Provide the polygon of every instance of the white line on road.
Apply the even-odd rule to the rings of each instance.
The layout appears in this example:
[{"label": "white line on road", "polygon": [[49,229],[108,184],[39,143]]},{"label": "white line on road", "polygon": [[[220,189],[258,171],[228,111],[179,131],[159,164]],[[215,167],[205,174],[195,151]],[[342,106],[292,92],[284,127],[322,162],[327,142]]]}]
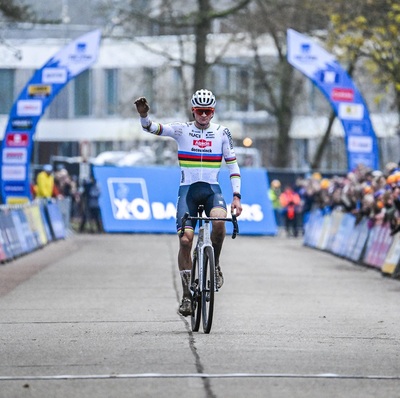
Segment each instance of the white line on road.
[{"label": "white line on road", "polygon": [[94,379],[129,379],[152,378],[205,378],[209,379],[220,378],[287,378],[310,379],[362,379],[385,380],[400,380],[400,375],[347,375],[330,373],[314,374],[301,374],[279,373],[237,373],[215,374],[199,373],[177,374],[143,373],[137,374],[127,374],[83,375],[68,375],[18,376],[0,376],[0,381],[34,380],[63,380]]}]

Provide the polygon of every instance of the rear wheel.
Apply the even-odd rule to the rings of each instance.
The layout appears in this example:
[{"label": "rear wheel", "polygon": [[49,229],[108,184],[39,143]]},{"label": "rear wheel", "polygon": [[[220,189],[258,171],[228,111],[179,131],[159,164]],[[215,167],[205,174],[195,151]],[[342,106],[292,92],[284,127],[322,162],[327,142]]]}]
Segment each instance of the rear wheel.
[{"label": "rear wheel", "polygon": [[209,333],[211,329],[212,322],[213,316],[214,302],[215,280],[215,262],[214,257],[213,248],[208,246],[209,247],[205,247],[204,254],[203,265],[203,281],[201,297],[202,312],[203,322],[203,327],[204,333]]},{"label": "rear wheel", "polygon": [[199,268],[197,252],[197,248],[193,252],[192,269],[191,276],[190,287],[192,294],[192,310],[191,321],[192,331],[198,332],[200,326],[201,312],[201,300],[199,290]]}]

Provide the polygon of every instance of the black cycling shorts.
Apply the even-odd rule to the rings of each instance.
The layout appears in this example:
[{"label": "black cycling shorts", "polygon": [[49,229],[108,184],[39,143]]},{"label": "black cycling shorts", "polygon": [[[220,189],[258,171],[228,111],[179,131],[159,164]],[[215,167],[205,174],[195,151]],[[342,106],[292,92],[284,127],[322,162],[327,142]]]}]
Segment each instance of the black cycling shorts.
[{"label": "black cycling shorts", "polygon": [[[187,211],[192,216],[197,216],[198,205],[203,205],[207,216],[210,216],[210,213],[213,208],[223,208],[226,212],[227,208],[226,203],[222,195],[221,187],[217,184],[211,184],[203,182],[197,182],[190,185],[184,185],[180,186],[178,194],[176,225],[178,233],[181,229],[181,219]],[[187,221],[186,228],[192,228],[194,231],[196,224],[196,220]]]}]

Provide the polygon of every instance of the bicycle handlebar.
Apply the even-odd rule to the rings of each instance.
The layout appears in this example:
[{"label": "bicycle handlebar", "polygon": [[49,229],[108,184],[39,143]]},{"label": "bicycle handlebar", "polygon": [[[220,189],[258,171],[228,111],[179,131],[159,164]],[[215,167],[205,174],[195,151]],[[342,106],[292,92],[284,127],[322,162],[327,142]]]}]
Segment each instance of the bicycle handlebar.
[{"label": "bicycle handlebar", "polygon": [[233,238],[234,240],[239,233],[239,229],[237,220],[237,216],[234,214],[232,214],[231,218],[209,217],[198,217],[190,216],[188,212],[186,212],[184,216],[182,218],[182,224],[180,234],[180,236],[183,236],[186,223],[187,220],[193,220],[214,221],[228,221],[232,222],[233,226],[232,240]]}]

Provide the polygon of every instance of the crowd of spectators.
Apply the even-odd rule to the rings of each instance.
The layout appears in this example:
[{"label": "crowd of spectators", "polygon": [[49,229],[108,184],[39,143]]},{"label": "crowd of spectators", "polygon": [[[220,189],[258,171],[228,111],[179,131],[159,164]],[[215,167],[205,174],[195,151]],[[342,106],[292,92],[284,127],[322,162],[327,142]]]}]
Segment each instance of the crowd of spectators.
[{"label": "crowd of spectators", "polygon": [[92,177],[79,183],[77,176],[71,176],[67,170],[61,165],[54,170],[52,165],[46,164],[38,174],[31,188],[32,199],[69,199],[70,206],[69,211],[69,218],[75,225],[74,220],[79,221],[79,232],[84,232],[88,229],[92,232],[103,232],[103,228],[99,203],[100,191],[100,187]]},{"label": "crowd of spectators", "polygon": [[[337,210],[349,213],[354,215],[357,223],[366,217],[371,227],[376,224],[389,223],[393,235],[400,230],[400,165],[390,161],[383,170],[373,170],[361,165],[344,176],[336,176],[329,178],[324,178],[321,174],[316,172],[309,176],[297,179],[293,188],[299,194],[301,201],[297,208],[302,227],[307,223],[311,211],[318,208],[325,214]],[[284,206],[280,202],[280,215],[285,214]],[[271,188],[278,186],[275,179],[271,184]],[[285,226],[284,222],[277,220],[278,225]]]}]

